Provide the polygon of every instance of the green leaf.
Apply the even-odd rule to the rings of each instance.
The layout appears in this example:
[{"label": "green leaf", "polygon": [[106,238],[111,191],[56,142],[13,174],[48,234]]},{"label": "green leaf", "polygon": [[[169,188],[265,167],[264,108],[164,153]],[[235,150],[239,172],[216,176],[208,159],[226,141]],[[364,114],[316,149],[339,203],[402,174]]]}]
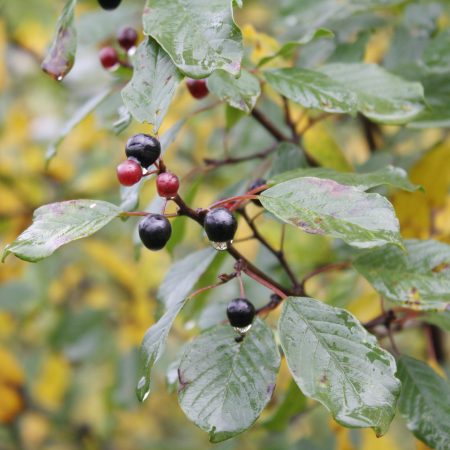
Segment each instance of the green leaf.
[{"label": "green leaf", "polygon": [[281,142],[278,146],[274,154],[272,165],[270,172],[269,177],[276,178],[277,175],[285,172],[292,169],[298,170],[294,168],[304,167],[307,165],[305,156],[299,146],[292,143],[286,142]]},{"label": "green leaf", "polygon": [[449,402],[450,394],[450,387],[448,383],[434,372],[428,365],[423,362],[403,355],[398,362],[398,375],[402,383],[402,389],[399,401],[399,411],[403,418],[407,421],[407,425],[414,435],[428,446],[436,450],[447,450],[450,439],[450,406]]},{"label": "green leaf", "polygon": [[447,308],[450,303],[450,245],[431,240],[404,240],[407,253],[392,247],[372,251],[364,254],[356,259],[353,264],[356,270],[364,276],[382,296],[391,301],[398,304],[420,310],[439,310]]},{"label": "green leaf", "polygon": [[76,126],[99,106],[112,92],[112,87],[99,93],[95,96],[91,97],[75,111],[67,121],[61,128],[57,139],[50,143],[45,156],[47,164],[57,153],[57,149],[64,139]]},{"label": "green leaf", "polygon": [[259,196],[264,207],[280,219],[303,230],[308,233],[330,235],[334,237],[343,239],[347,243],[356,247],[365,248],[380,246],[390,243],[402,246],[399,231],[399,225],[392,206],[386,198],[378,194],[362,192],[352,186],[345,186],[332,180],[309,177],[305,177],[286,181],[268,189]]},{"label": "green leaf", "polygon": [[127,108],[134,118],[140,122],[147,122],[153,125],[154,132],[157,132],[166,114],[177,86],[183,77],[174,65],[165,51],[153,39],[148,38],[139,45],[134,56],[133,63],[134,70],[132,78],[122,91],[123,100]]},{"label": "green leaf", "polygon": [[304,394],[322,403],[340,424],[349,427],[372,427],[379,436],[385,434],[395,414],[396,401],[400,390],[400,383],[394,376],[396,369],[395,360],[388,352],[379,347],[374,336],[370,335],[353,315],[343,309],[335,308],[307,297],[291,297],[284,301],[278,328],[282,347],[291,373]]},{"label": "green leaf", "polygon": [[166,311],[156,324],[152,325],[146,332],[141,346],[140,355],[140,368],[139,372],[140,376],[137,388],[137,395],[140,401],[144,401],[150,392],[151,374],[153,366],[160,358],[165,348],[165,342],[174,320],[185,304],[192,289],[200,277],[211,263],[217,253],[211,248],[207,248],[200,251],[189,254],[188,256],[172,265],[163,282],[158,293],[158,297],[163,300],[166,306]]},{"label": "green leaf", "polygon": [[424,51],[423,58],[428,70],[436,73],[449,72],[450,70],[450,30],[447,29],[438,34],[429,44]]},{"label": "green leaf", "polygon": [[258,78],[251,74],[246,70],[242,70],[240,76],[237,78],[223,70],[217,70],[207,79],[208,89],[221,100],[226,102],[232,107],[243,111],[249,114],[254,107],[261,92],[260,84]]},{"label": "green leaf", "polygon": [[270,431],[281,432],[285,430],[293,418],[301,413],[306,411],[307,405],[307,397],[302,393],[297,384],[293,381],[291,381],[280,404],[275,412],[268,420],[263,423],[263,426]]},{"label": "green leaf", "polygon": [[357,100],[356,95],[343,85],[335,81],[330,77],[319,72],[306,69],[294,68],[285,68],[283,69],[277,69],[264,72],[266,78],[268,82],[277,92],[295,102],[306,108],[311,108],[329,112],[345,113],[356,114]]},{"label": "green leaf", "polygon": [[261,319],[256,319],[251,329],[242,342],[235,342],[237,334],[230,325],[222,325],[215,327],[201,335],[189,345],[181,361],[179,369],[179,401],[181,407],[190,420],[209,433],[211,442],[219,442],[230,438],[246,430],[253,424],[272,397],[280,362],[280,356],[271,330]]},{"label": "green leaf", "polygon": [[58,20],[55,34],[51,45],[40,68],[54,79],[60,81],[66,76],[73,66],[75,58],[77,43],[77,34],[74,22],[74,9],[76,4],[76,0],[67,0],[61,15]]},{"label": "green leaf", "polygon": [[245,113],[241,110],[232,107],[227,104],[225,106],[225,114],[226,130],[231,130],[244,116],[245,118]]},{"label": "green leaf", "polygon": [[424,98],[423,88],[420,83],[407,81],[388,72],[375,64],[352,63],[346,64],[340,64],[336,63],[323,66],[320,71],[342,87],[346,88],[356,95],[357,101],[357,109],[368,118],[378,122],[390,124],[402,124],[410,121],[424,109]]},{"label": "green leaf", "polygon": [[164,302],[167,308],[169,308],[181,301],[189,294],[200,277],[207,269],[214,259],[217,253],[212,247],[208,247],[199,251],[191,253],[181,260],[172,265],[160,286],[157,296],[160,300]]},{"label": "green leaf", "polygon": [[194,78],[205,78],[217,69],[222,69],[234,75],[239,75],[243,50],[241,33],[234,21],[231,0],[191,0],[188,5],[184,0],[149,0],[144,10],[143,21],[144,33],[154,38],[170,56],[176,66],[185,74]]},{"label": "green leaf", "polygon": [[49,256],[61,246],[74,240],[89,236],[103,227],[120,214],[120,210],[117,206],[107,202],[98,200],[72,200],[45,205],[34,211],[32,225],[28,228],[12,243],[6,246],[2,255],[2,263],[10,252],[25,261],[35,262]]},{"label": "green leaf", "polygon": [[276,58],[281,57],[285,59],[291,58],[299,47],[308,43],[316,39],[327,38],[333,39],[334,33],[330,30],[326,28],[320,28],[318,29],[312,30],[303,36],[302,38],[297,41],[293,41],[285,43],[278,51],[271,55],[265,57],[260,60],[257,67],[261,67]]},{"label": "green leaf", "polygon": [[365,173],[348,173],[338,172],[332,169],[322,168],[302,168],[287,171],[276,176],[269,180],[269,184],[275,184],[296,178],[307,177],[314,177],[324,179],[330,179],[345,185],[353,186],[359,190],[364,191],[382,185],[388,185],[411,192],[418,190],[420,186],[415,185],[409,181],[407,173],[404,169],[389,165],[373,172]]}]

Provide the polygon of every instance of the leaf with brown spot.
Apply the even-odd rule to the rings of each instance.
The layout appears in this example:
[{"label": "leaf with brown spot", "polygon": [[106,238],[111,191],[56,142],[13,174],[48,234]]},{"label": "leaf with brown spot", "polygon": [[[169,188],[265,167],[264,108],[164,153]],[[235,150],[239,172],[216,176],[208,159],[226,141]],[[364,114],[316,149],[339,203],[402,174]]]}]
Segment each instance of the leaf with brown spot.
[{"label": "leaf with brown spot", "polygon": [[67,0],[66,4],[58,21],[56,31],[53,40],[41,67],[44,71],[54,79],[60,81],[67,75],[73,66],[75,58],[77,43],[77,34],[74,22],[74,9],[76,4],[76,0]]}]

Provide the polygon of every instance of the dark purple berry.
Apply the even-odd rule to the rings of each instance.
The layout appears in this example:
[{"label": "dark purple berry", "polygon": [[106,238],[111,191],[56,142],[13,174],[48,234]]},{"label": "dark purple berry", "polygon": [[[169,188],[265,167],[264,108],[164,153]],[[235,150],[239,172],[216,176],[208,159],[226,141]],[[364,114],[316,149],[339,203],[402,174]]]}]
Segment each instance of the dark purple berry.
[{"label": "dark purple berry", "polygon": [[120,30],[117,36],[117,39],[119,44],[123,49],[127,51],[132,48],[135,47],[138,39],[138,35],[136,30],[134,28],[130,27],[125,27]]},{"label": "dark purple berry", "polygon": [[159,214],[152,214],[145,217],[139,224],[138,229],[140,238],[143,244],[150,250],[159,250],[164,247],[170,238],[172,231],[171,225],[167,218]]},{"label": "dark purple berry", "polygon": [[227,309],[227,316],[229,320],[231,325],[238,328],[244,328],[248,326],[252,323],[255,316],[255,307],[250,301],[245,298],[236,298],[229,303]]},{"label": "dark purple berry", "polygon": [[204,222],[204,229],[210,241],[215,242],[227,242],[232,240],[237,229],[237,221],[227,208],[217,208],[211,210],[205,215]]},{"label": "dark purple berry", "polygon": [[[248,191],[251,191],[262,186],[266,184],[266,180],[262,179],[263,178],[258,178],[252,182],[248,188]],[[256,205],[260,207],[262,207],[260,200],[256,199],[252,199],[251,201]]]},{"label": "dark purple berry", "polygon": [[186,83],[187,87],[192,96],[197,99],[201,99],[205,97],[209,94],[209,91],[205,79],[193,79],[187,78]]},{"label": "dark purple berry", "polygon": [[107,10],[112,10],[117,8],[121,2],[121,0],[98,0],[99,5],[104,9]]},{"label": "dark purple berry", "polygon": [[131,157],[136,159],[144,168],[147,168],[154,163],[159,157],[161,153],[160,141],[156,138],[146,134],[136,134],[130,138],[127,142],[125,152],[127,157]]}]

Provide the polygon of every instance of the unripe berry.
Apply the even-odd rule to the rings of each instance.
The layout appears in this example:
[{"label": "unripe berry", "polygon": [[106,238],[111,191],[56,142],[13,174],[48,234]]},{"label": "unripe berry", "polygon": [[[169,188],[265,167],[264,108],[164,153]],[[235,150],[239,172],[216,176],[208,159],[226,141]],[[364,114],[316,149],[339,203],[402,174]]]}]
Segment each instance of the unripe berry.
[{"label": "unripe berry", "polygon": [[99,54],[99,58],[102,65],[105,69],[110,70],[111,70],[117,67],[119,63],[119,57],[117,51],[112,47],[104,47],[100,50]]},{"label": "unripe berry", "polygon": [[152,214],[147,216],[139,223],[138,230],[141,241],[149,250],[159,250],[164,247],[170,238],[172,231],[171,225],[167,218],[159,214]]},{"label": "unripe berry", "polygon": [[121,0],[98,0],[99,5],[104,9],[107,10],[112,10],[118,7],[121,2]]},{"label": "unripe berry", "polygon": [[160,141],[156,138],[146,134],[136,134],[130,138],[127,142],[125,152],[128,157],[132,157],[136,159],[144,168],[147,168],[155,162],[159,157],[161,153]]},{"label": "unripe berry", "polygon": [[232,326],[238,328],[244,328],[248,326],[252,323],[255,316],[255,307],[251,302],[244,298],[236,298],[229,303],[227,309],[227,316]]},{"label": "unripe berry", "polygon": [[159,196],[167,198],[172,198],[176,196],[178,192],[179,186],[180,185],[178,177],[174,174],[169,172],[166,172],[159,174],[156,180],[156,185]]},{"label": "unripe berry", "polygon": [[117,176],[120,183],[125,186],[131,186],[135,184],[141,180],[142,176],[142,167],[136,161],[132,159],[127,159],[129,160],[124,161],[117,166]]},{"label": "unripe berry", "polygon": [[136,46],[138,35],[135,29],[131,27],[125,27],[120,30],[117,36],[117,39],[119,44],[123,49],[127,51],[132,48]]},{"label": "unripe berry", "polygon": [[187,87],[192,96],[197,99],[201,99],[205,97],[209,94],[209,91],[205,79],[193,79],[187,78],[186,83]]},{"label": "unripe berry", "polygon": [[237,221],[227,208],[217,208],[211,210],[205,215],[204,222],[204,229],[210,241],[215,242],[227,242],[232,240],[237,229]]},{"label": "unripe berry", "polygon": [[[251,183],[248,189],[248,191],[251,191],[262,186],[266,184],[266,180],[262,179],[263,178],[258,178]],[[262,207],[260,200],[256,199],[252,199],[251,201],[256,205],[260,207]]]}]

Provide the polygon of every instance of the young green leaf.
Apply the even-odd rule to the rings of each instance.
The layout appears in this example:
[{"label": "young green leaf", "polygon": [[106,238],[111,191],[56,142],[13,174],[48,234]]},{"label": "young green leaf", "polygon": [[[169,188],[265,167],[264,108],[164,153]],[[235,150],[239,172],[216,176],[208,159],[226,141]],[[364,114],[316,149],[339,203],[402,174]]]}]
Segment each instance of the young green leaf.
[{"label": "young green leaf", "polygon": [[48,147],[45,155],[47,164],[57,153],[57,149],[64,139],[76,126],[99,106],[112,92],[112,88],[110,88],[102,91],[93,97],[89,97],[89,99],[79,107],[76,111],[72,113],[70,117],[60,130],[57,139],[51,142]]},{"label": "young green leaf", "polygon": [[356,114],[357,106],[357,97],[351,90],[334,80],[330,77],[319,72],[307,69],[295,68],[285,68],[266,71],[265,76],[268,82],[277,92],[295,102],[306,108],[311,108],[328,112]]},{"label": "young green leaf", "polygon": [[132,78],[122,91],[123,100],[127,108],[136,120],[143,122],[147,122],[153,125],[154,132],[157,132],[166,114],[177,86],[183,77],[164,50],[160,47],[158,43],[151,38],[147,38],[138,46],[133,62],[134,69]]},{"label": "young green leaf", "polygon": [[390,124],[402,124],[410,121],[424,109],[424,95],[423,88],[420,83],[407,81],[374,64],[353,63],[343,64],[336,63],[327,65],[320,68],[320,72],[326,75],[336,83],[354,93],[356,97],[358,111],[374,121]]},{"label": "young green leaf", "polygon": [[32,225],[28,228],[12,243],[6,246],[2,255],[2,262],[11,253],[26,261],[35,262],[51,255],[57,248],[74,240],[89,236],[103,227],[120,214],[120,210],[117,206],[107,202],[98,200],[72,200],[45,205],[34,211]]},{"label": "young green leaf", "polygon": [[389,165],[381,169],[367,173],[343,173],[332,169],[322,168],[301,168],[287,171],[276,176],[269,180],[269,184],[275,184],[296,178],[307,177],[314,177],[324,179],[330,179],[345,185],[353,186],[359,190],[365,191],[378,186],[384,185],[388,185],[411,192],[420,189],[420,186],[415,185],[409,181],[407,173],[404,169]]},{"label": "young green leaf", "polygon": [[291,180],[281,183],[263,192],[260,196],[261,202],[265,208],[282,220],[303,230],[308,233],[329,235],[342,239],[352,246],[363,248],[380,246],[390,243],[402,246],[399,231],[399,225],[392,206],[387,199],[378,194],[362,192],[354,187],[343,185],[331,180],[312,177],[305,177]]},{"label": "young green leaf", "polygon": [[408,427],[416,437],[435,450],[447,450],[450,439],[450,387],[448,383],[434,372],[431,367],[423,362],[403,355],[398,362],[398,376],[402,383],[402,389],[399,401],[399,412],[407,422]]},{"label": "young green leaf", "polygon": [[71,69],[74,63],[77,43],[77,34],[74,22],[74,11],[77,0],[67,0],[61,15],[58,21],[56,31],[51,45],[41,66],[42,70],[54,79],[60,81],[64,78]]},{"label": "young green leaf", "polygon": [[164,301],[166,307],[166,311],[156,324],[152,325],[147,331],[142,342],[140,354],[140,378],[137,387],[137,393],[138,397],[142,402],[146,399],[150,391],[151,373],[153,366],[160,358],[165,348],[165,342],[174,320],[185,304],[188,299],[188,295],[200,277],[212,262],[217,252],[211,248],[207,248],[193,253],[172,265],[163,282],[158,293],[159,298]]},{"label": "young green leaf", "polygon": [[243,50],[241,33],[234,21],[231,0],[191,0],[187,6],[183,0],[152,0],[147,2],[143,17],[144,33],[154,38],[170,56],[176,66],[185,74],[194,78],[205,78],[217,69],[222,69],[234,75],[239,75]]},{"label": "young green leaf", "polygon": [[208,79],[207,83],[209,91],[215,95],[221,100],[226,102],[232,107],[248,113],[253,109],[261,92],[260,84],[258,78],[243,69],[238,79],[224,70],[216,70]]},{"label": "young green leaf", "polygon": [[183,299],[189,294],[200,277],[206,270],[212,262],[217,254],[217,251],[210,247],[191,253],[181,260],[172,265],[160,286],[157,297],[169,308],[176,304]]},{"label": "young green leaf", "polygon": [[283,307],[278,327],[282,346],[292,375],[304,394],[320,402],[329,409],[335,420],[346,427],[372,427],[379,437],[387,432],[390,423],[394,417],[397,398],[400,390],[400,383],[395,377],[396,366],[394,358],[386,351],[379,347],[374,336],[370,335],[353,315],[343,309],[332,307],[310,298],[302,297],[291,297],[284,301]]},{"label": "young green leaf", "polygon": [[450,305],[450,245],[432,240],[404,240],[407,253],[395,248],[390,247],[365,253],[357,258],[353,264],[356,270],[366,278],[382,296],[391,301],[398,304],[420,310],[444,310]]},{"label": "young green leaf", "polygon": [[230,438],[248,429],[256,420],[272,396],[280,363],[280,355],[271,330],[262,320],[256,319],[251,329],[242,342],[235,342],[236,333],[230,325],[220,325],[205,332],[190,344],[182,358],[179,370],[179,380],[180,386],[178,394],[181,407],[190,420],[209,433],[211,442],[219,442]]}]

